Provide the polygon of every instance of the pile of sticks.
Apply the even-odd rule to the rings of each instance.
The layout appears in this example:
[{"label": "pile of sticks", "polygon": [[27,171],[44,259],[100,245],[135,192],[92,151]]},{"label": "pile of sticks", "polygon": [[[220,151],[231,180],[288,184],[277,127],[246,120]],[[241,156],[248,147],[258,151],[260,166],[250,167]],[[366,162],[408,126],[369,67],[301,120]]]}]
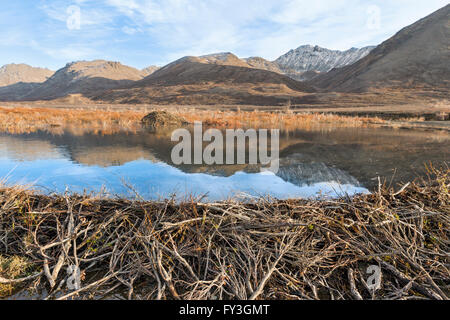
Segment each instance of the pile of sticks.
[{"label": "pile of sticks", "polygon": [[[36,272],[23,278],[9,280],[8,275],[0,274],[0,284],[17,284],[19,288],[36,288],[47,299],[86,299],[115,298],[138,299],[374,299],[448,299],[450,279],[449,263],[450,173],[449,169],[433,172],[433,179],[411,183],[396,191],[382,188],[372,194],[330,201],[297,200],[279,201],[263,199],[250,203],[229,202],[207,203],[144,202],[119,199],[98,199],[85,196],[46,196],[13,188],[0,189],[0,256],[24,256],[36,266]],[[79,284],[73,286],[75,275]]]}]

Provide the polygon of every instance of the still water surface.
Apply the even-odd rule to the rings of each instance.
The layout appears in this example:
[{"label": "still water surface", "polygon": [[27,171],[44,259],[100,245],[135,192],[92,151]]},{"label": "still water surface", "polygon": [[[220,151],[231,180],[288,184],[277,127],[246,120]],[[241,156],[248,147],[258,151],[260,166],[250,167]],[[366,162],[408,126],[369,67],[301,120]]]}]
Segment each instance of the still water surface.
[{"label": "still water surface", "polygon": [[391,183],[395,184],[425,175],[424,164],[431,161],[437,166],[444,164],[450,160],[450,134],[442,132],[426,132],[372,128],[332,128],[318,127],[313,129],[282,132],[280,139],[280,169],[277,174],[261,173],[259,167],[246,165],[211,165],[174,165],[171,160],[172,143],[168,134],[156,134],[144,130],[136,133],[120,133],[109,135],[102,135],[90,133],[83,134],[70,132],[55,134],[44,132],[16,135],[0,133],[0,177],[7,185],[20,184],[31,185],[43,191],[63,193],[66,189],[72,192],[104,192],[111,196],[141,197],[145,199],[159,199],[174,196],[179,199],[204,196],[203,201],[213,201],[236,197],[270,196],[281,199],[299,197],[333,197],[368,192],[378,185],[378,177]]}]

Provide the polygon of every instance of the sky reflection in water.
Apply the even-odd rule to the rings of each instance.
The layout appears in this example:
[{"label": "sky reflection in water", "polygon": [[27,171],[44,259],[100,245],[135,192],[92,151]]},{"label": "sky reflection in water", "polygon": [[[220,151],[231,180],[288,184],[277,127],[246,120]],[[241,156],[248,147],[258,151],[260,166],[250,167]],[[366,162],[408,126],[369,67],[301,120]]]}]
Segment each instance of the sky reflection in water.
[{"label": "sky reflection in water", "polygon": [[77,134],[69,132],[55,135],[45,132],[16,135],[0,133],[0,179],[8,177],[7,184],[30,184],[44,191],[62,193],[67,189],[72,192],[100,192],[103,186],[109,194],[134,198],[135,194],[126,184],[131,185],[144,199],[161,199],[176,194],[178,199],[207,195],[204,201],[223,200],[243,193],[253,196],[271,196],[278,199],[324,196],[333,197],[346,194],[365,193],[378,187],[378,178],[394,187],[401,187],[404,183],[426,175],[425,164],[431,161],[437,167],[450,161],[449,133],[393,130],[381,128],[341,128],[337,129],[321,128],[318,130],[299,130],[292,132],[282,132],[280,139],[280,170],[277,175],[257,173],[260,169],[243,166],[174,165],[171,161],[171,152],[173,145],[169,137],[144,131],[135,133],[119,133],[112,135],[100,135],[91,133]]},{"label": "sky reflection in water", "polygon": [[303,197],[301,198],[324,197],[334,197],[341,195],[369,192],[367,189],[347,184],[343,185],[335,182],[323,182],[300,186],[285,181],[272,173],[252,173],[238,172],[228,177],[216,176],[203,173],[186,173],[165,163],[156,163],[146,160],[133,161],[120,166],[102,167],[77,164],[67,159],[51,159],[28,161],[18,161],[0,157],[0,177],[7,177],[7,184],[31,184],[39,189],[62,193],[68,188],[71,192],[83,192],[84,190],[98,192],[104,187],[111,195],[125,195],[129,197],[135,197],[134,192],[125,185],[130,184],[144,199],[153,199],[166,198],[173,194],[177,194],[178,200],[190,195],[197,196],[207,195],[207,200],[213,201],[226,199],[244,194],[252,196],[269,196],[281,199]]}]

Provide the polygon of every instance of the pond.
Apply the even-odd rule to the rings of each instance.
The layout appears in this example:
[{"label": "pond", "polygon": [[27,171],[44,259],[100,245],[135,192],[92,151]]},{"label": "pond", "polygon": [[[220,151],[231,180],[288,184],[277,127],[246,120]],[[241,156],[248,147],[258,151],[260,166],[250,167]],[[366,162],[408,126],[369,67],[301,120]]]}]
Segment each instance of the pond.
[{"label": "pond", "polygon": [[436,167],[450,161],[449,133],[389,129],[385,128],[337,128],[319,127],[286,131],[280,133],[280,167],[277,173],[261,172],[260,167],[253,165],[176,165],[172,162],[171,153],[176,143],[171,141],[170,133],[154,133],[144,130],[137,132],[122,132],[107,135],[66,131],[57,134],[41,131],[19,135],[0,133],[0,181],[6,185],[26,185],[47,193],[77,192],[100,193],[105,195],[154,200],[173,197],[179,200],[187,200],[193,197],[202,201],[215,201],[233,198],[245,199],[253,197],[268,196],[279,199],[294,198],[334,197],[368,192],[378,186],[379,176],[381,181],[393,185],[426,175],[425,164],[432,162]]}]

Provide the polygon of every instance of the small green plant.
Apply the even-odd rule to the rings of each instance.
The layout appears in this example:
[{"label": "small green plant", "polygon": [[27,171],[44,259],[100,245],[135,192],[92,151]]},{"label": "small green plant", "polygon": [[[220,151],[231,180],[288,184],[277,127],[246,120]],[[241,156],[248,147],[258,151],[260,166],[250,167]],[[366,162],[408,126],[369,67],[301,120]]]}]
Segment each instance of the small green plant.
[{"label": "small green plant", "polygon": [[[24,257],[14,256],[6,258],[0,255],[0,276],[1,276],[7,279],[16,279],[26,277],[30,275],[34,269],[33,265],[28,259]],[[0,298],[10,296],[14,292],[15,288],[15,284],[0,284]]]}]

